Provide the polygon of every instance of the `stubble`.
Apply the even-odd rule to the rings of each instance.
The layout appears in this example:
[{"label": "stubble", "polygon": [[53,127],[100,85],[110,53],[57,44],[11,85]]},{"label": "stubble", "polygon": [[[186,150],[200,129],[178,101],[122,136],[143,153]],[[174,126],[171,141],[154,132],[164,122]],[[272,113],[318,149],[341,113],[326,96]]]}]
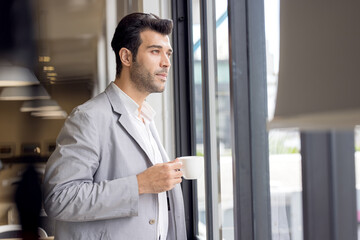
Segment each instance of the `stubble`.
[{"label": "stubble", "polygon": [[156,84],[156,82],[155,77],[140,64],[136,61],[135,61],[130,69],[130,78],[132,82],[138,90],[142,92],[155,93],[163,92],[164,91],[164,87],[162,87]]}]

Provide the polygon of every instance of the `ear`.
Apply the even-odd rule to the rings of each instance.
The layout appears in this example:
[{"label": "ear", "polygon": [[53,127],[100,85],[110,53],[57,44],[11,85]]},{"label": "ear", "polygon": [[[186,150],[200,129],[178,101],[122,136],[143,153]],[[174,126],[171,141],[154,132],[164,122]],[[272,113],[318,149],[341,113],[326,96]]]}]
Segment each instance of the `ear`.
[{"label": "ear", "polygon": [[129,67],[131,65],[132,61],[132,55],[131,51],[126,48],[121,48],[119,52],[120,61],[121,61],[123,66],[127,66]]}]

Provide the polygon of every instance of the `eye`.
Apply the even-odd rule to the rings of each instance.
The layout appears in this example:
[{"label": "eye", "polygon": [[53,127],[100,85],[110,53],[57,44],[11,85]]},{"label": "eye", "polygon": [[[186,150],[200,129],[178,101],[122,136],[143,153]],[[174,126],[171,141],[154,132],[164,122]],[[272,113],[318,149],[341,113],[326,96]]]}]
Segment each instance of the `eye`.
[{"label": "eye", "polygon": [[151,53],[155,54],[159,54],[161,52],[158,50],[152,50]]},{"label": "eye", "polygon": [[167,55],[169,57],[171,57],[172,53],[173,52],[168,52]]}]

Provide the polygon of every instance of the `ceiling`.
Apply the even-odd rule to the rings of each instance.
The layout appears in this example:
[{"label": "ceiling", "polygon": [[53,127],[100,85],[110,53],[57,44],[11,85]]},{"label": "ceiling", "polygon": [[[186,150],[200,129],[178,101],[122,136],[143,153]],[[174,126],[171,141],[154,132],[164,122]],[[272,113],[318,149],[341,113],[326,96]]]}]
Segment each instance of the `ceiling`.
[{"label": "ceiling", "polygon": [[[58,84],[76,82],[87,82],[92,85],[97,75],[97,44],[99,36],[103,35],[105,23],[105,0],[36,0],[33,5],[34,15],[35,36],[37,44],[38,56],[50,56],[50,62],[39,62],[36,73],[40,81],[44,83]],[[49,72],[58,76],[51,80],[48,76],[48,71],[44,71],[44,66],[53,66],[54,70]]]}]

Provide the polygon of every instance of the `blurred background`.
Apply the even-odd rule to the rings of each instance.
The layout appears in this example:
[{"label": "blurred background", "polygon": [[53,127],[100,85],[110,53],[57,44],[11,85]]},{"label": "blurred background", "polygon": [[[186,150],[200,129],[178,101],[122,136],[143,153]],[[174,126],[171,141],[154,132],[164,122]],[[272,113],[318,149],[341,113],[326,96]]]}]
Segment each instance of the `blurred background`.
[{"label": "blurred background", "polygon": [[[115,77],[115,59],[110,44],[113,33],[120,18],[130,12],[141,11],[148,6],[141,1],[65,0],[10,0],[0,2],[0,140],[0,232],[5,231],[5,226],[12,225],[14,231],[18,231],[15,226],[20,224],[20,220],[14,197],[23,175],[29,165],[33,165],[41,180],[47,160],[56,147],[56,138],[66,118],[75,106],[79,105],[101,92]],[[46,213],[41,209],[41,227],[50,236],[54,236],[53,220],[47,218]],[[160,14],[159,3],[152,8],[156,13]]]}]

